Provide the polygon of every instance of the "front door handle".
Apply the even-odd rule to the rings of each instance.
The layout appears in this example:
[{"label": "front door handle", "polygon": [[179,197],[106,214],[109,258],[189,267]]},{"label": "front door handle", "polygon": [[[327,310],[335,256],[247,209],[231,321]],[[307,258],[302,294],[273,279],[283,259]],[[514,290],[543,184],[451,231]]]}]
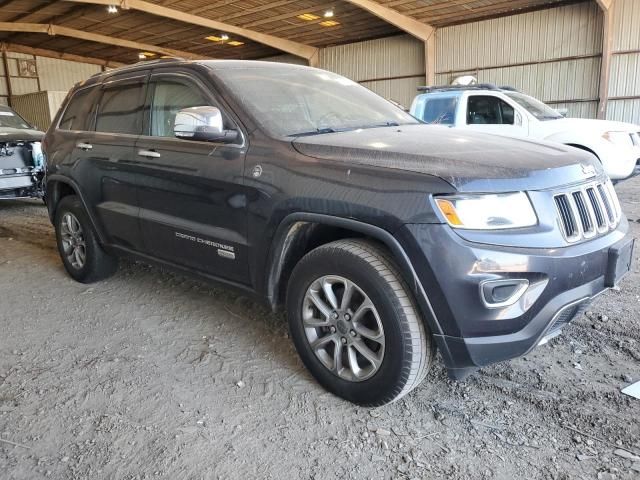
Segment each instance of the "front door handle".
[{"label": "front door handle", "polygon": [[81,143],[76,144],[76,148],[83,149],[81,150],[87,151],[92,149],[94,147],[90,144],[81,142]]},{"label": "front door handle", "polygon": [[151,150],[139,150],[137,155],[149,158],[160,158],[161,154],[155,151]]}]

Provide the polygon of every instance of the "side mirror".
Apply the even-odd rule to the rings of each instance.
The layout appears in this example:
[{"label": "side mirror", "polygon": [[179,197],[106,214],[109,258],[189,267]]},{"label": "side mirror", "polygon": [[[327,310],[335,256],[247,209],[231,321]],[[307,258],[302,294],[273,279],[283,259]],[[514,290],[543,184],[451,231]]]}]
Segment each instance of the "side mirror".
[{"label": "side mirror", "polygon": [[568,113],[568,109],[566,108],[558,108],[560,109],[556,109],[556,110],[561,116],[566,117]]},{"label": "side mirror", "polygon": [[199,107],[192,107],[180,110],[177,114],[174,121],[174,135],[178,138],[187,140],[204,141],[210,141],[230,143],[236,140],[239,133],[235,130],[224,130],[222,115],[218,108],[209,106],[201,106]]},{"label": "side mirror", "polygon": [[514,124],[517,126],[522,126],[523,124],[523,118],[520,112],[516,111],[515,113]]}]

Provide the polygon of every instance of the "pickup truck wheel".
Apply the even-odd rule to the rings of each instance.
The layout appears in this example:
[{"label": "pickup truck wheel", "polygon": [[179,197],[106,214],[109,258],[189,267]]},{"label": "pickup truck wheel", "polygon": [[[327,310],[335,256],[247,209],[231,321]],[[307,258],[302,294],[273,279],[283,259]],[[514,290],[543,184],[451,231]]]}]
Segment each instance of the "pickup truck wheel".
[{"label": "pickup truck wheel", "polygon": [[299,355],[314,377],[329,391],[352,402],[365,406],[378,406],[396,401],[408,393],[422,381],[432,361],[434,350],[431,336],[419,315],[413,299],[390,255],[382,248],[371,242],[351,239],[334,242],[317,248],[309,253],[296,265],[288,285],[287,300],[287,312],[290,332]]},{"label": "pickup truck wheel", "polygon": [[110,277],[117,269],[117,258],[107,254],[100,245],[94,232],[92,225],[79,198],[74,195],[63,197],[56,210],[55,219],[55,226],[58,249],[65,268],[69,275],[77,281],[83,283],[91,283]]}]

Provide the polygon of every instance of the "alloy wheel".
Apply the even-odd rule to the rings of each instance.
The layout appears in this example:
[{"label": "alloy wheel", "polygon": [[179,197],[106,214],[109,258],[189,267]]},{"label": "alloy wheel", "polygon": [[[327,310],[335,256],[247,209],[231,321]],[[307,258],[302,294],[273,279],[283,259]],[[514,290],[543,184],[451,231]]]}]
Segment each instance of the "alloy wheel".
[{"label": "alloy wheel", "polygon": [[86,262],[86,257],[87,253],[86,244],[82,227],[78,219],[73,213],[68,212],[63,215],[61,222],[60,231],[63,251],[66,258],[74,269],[79,270],[83,268]]},{"label": "alloy wheel", "polygon": [[376,307],[365,292],[351,280],[341,276],[330,275],[321,277],[312,282],[305,295],[303,302],[302,320],[307,340],[312,350],[321,363],[334,374],[345,380],[357,382],[370,378],[378,371],[383,362],[385,350],[385,338],[383,326]]}]

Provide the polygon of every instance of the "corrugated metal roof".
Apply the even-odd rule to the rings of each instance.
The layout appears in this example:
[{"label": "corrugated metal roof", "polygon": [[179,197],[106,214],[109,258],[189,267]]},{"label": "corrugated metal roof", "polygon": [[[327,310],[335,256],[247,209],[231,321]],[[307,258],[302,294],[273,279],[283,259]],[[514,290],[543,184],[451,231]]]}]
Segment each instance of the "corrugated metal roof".
[{"label": "corrugated metal roof", "polygon": [[559,58],[597,54],[601,52],[602,36],[602,16],[594,2],[577,4],[523,14],[443,28],[436,32],[437,37],[436,72],[443,72],[457,70],[474,69],[479,66],[503,66]]},{"label": "corrugated metal roof", "polygon": [[[147,0],[153,3],[221,22],[317,47],[323,47],[382,37],[400,33],[395,26],[348,2],[337,3],[324,0],[255,0],[239,2],[211,2],[207,0]],[[241,41],[243,45],[233,46],[226,42],[213,42],[205,40],[206,36],[217,35],[221,32],[134,10],[120,10],[115,14],[108,14],[106,6],[49,0],[10,0],[4,2],[0,14],[0,21],[51,24],[179,50],[193,54],[217,58],[237,58],[252,59],[276,55],[281,53],[273,48],[231,34],[231,39]],[[460,22],[520,12],[527,9],[548,7],[576,0],[425,0],[378,0],[378,2],[407,15],[439,27]],[[6,33],[0,33],[0,40],[35,48],[44,48],[55,51],[126,63],[136,62],[138,51],[60,36],[51,37],[42,33]],[[339,23],[329,27],[322,26],[323,13],[331,9],[335,15],[330,19]],[[298,16],[306,13],[316,16],[311,21],[303,20]]]},{"label": "corrugated metal roof", "polygon": [[424,44],[407,35],[403,35],[325,48],[320,51],[319,67],[344,75],[356,81],[382,79],[392,77],[404,77],[412,75],[424,76],[425,70]]},{"label": "corrugated metal roof", "polygon": [[613,51],[640,50],[640,0],[616,0],[614,10],[614,23],[616,26],[613,37]]}]

